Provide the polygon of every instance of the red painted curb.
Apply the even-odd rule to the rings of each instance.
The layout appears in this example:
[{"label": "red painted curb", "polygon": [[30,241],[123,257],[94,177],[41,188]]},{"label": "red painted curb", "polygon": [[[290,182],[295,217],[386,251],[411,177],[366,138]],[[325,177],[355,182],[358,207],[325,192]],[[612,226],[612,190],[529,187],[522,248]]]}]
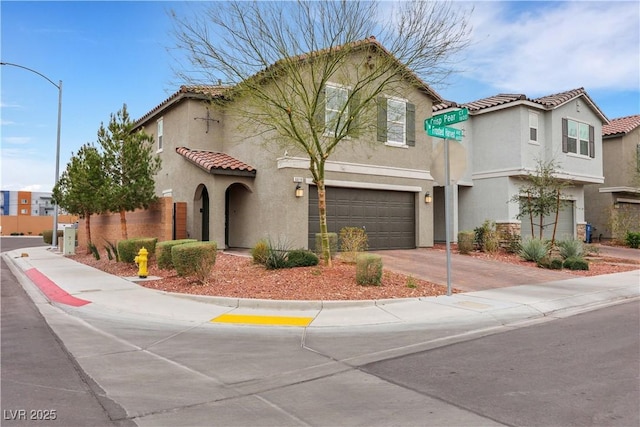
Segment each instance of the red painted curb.
[{"label": "red painted curb", "polygon": [[72,306],[79,307],[90,303],[90,301],[77,298],[67,293],[47,277],[36,269],[33,268],[26,271],[25,273],[39,288],[50,300],[56,302]]}]

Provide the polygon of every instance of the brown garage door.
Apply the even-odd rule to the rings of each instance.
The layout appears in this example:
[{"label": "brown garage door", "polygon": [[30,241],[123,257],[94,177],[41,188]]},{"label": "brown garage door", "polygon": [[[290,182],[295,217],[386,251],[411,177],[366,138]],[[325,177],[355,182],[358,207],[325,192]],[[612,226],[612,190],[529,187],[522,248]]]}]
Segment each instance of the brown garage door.
[{"label": "brown garage door", "polygon": [[[406,249],[415,248],[415,198],[414,193],[406,192],[327,187],[327,218],[329,231],[337,233],[344,227],[363,227],[368,234],[369,250],[392,249]],[[318,198],[316,188],[312,186],[309,192],[309,248],[315,248],[315,234],[319,232]]]}]

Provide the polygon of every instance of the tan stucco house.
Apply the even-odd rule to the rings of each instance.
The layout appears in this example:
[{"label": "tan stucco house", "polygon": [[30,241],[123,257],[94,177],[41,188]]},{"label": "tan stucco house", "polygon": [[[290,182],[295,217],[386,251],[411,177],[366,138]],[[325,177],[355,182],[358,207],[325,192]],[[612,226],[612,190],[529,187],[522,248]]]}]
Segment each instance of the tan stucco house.
[{"label": "tan stucco house", "polygon": [[[452,126],[463,130],[462,146],[466,149],[466,173],[454,186],[453,206],[454,216],[452,236],[456,236],[458,231],[471,230],[482,225],[485,220],[495,221],[499,231],[509,232],[526,236],[531,234],[529,221],[518,219],[520,206],[517,200],[522,184],[522,177],[535,172],[538,160],[546,163],[552,161],[559,167],[557,176],[570,184],[563,191],[564,205],[561,210],[556,233],[557,238],[569,237],[583,239],[586,231],[585,204],[585,185],[604,183],[602,129],[609,121],[583,88],[532,99],[523,94],[502,94],[462,104],[446,102],[433,106],[434,115],[467,107],[470,119]],[[436,241],[445,240],[443,183],[436,183],[434,197],[434,235]],[[544,229],[544,235],[550,237],[553,230],[554,217],[543,222],[550,225]]]},{"label": "tan stucco house", "polygon": [[[221,85],[208,86],[184,86],[137,121],[135,126],[153,136],[163,166],[156,178],[157,197],[171,197],[173,201],[186,203],[188,236],[192,238],[216,241],[220,248],[231,247],[250,248],[261,238],[282,239],[290,246],[314,248],[315,234],[319,231],[317,191],[309,171],[309,159],[300,153],[273,143],[274,135],[259,132],[225,107],[225,94],[233,88]],[[338,232],[345,226],[363,227],[367,231],[370,249],[412,248],[433,246],[433,208],[425,199],[426,193],[433,191],[433,180],[429,171],[432,142],[423,129],[423,121],[432,115],[432,105],[443,102],[438,94],[414,76],[409,76],[404,86],[377,98],[377,107],[370,111],[378,127],[344,140],[326,163],[327,202],[329,232]],[[338,93],[349,86],[342,73],[336,73],[336,79],[326,82],[326,90]],[[334,107],[326,103],[326,117],[335,114]],[[379,43],[368,38],[362,45]]]},{"label": "tan stucco house", "polygon": [[603,147],[603,153],[604,183],[585,186],[585,218],[593,227],[593,240],[618,238],[625,239],[623,235],[616,236],[616,222],[621,230],[640,231],[640,183],[637,179],[640,175],[640,115],[635,115],[613,119],[602,127]]}]

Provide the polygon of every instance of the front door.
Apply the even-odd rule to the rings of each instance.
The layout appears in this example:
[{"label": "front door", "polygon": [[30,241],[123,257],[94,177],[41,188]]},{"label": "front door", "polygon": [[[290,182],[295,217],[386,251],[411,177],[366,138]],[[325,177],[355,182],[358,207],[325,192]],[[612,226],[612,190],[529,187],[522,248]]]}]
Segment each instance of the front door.
[{"label": "front door", "polygon": [[202,191],[202,206],[201,210],[202,216],[202,241],[209,241],[209,194],[205,186]]}]

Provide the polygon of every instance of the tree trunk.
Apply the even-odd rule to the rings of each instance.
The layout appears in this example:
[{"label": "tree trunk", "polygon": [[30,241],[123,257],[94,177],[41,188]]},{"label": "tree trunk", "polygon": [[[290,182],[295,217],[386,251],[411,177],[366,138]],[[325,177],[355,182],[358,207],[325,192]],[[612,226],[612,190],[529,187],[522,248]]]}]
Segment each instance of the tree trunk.
[{"label": "tree trunk", "polygon": [[530,219],[531,233],[531,237],[534,238],[535,237],[534,226],[534,221],[532,207],[531,195],[529,191],[527,194],[528,198],[528,208]]},{"label": "tree trunk", "polygon": [[91,252],[90,246],[92,242],[91,238],[91,234],[90,223],[91,214],[86,214],[85,212],[85,230],[87,237],[87,254],[90,254]]},{"label": "tree trunk", "polygon": [[540,214],[539,231],[539,238],[541,241],[543,237],[544,227],[544,215],[542,214]]},{"label": "tree trunk", "polygon": [[319,216],[320,218],[320,228],[323,258],[326,266],[330,267],[332,266],[330,242],[329,239],[327,223],[326,194],[324,180],[319,180],[317,183]]},{"label": "tree trunk", "polygon": [[560,191],[558,188],[556,195],[556,210],[554,226],[551,243],[552,248],[555,242],[555,238],[557,229],[558,220],[559,218],[560,200]]},{"label": "tree trunk", "polygon": [[124,209],[120,210],[120,217],[121,231],[122,237],[124,240],[128,239],[127,229],[126,218],[126,212]]}]

